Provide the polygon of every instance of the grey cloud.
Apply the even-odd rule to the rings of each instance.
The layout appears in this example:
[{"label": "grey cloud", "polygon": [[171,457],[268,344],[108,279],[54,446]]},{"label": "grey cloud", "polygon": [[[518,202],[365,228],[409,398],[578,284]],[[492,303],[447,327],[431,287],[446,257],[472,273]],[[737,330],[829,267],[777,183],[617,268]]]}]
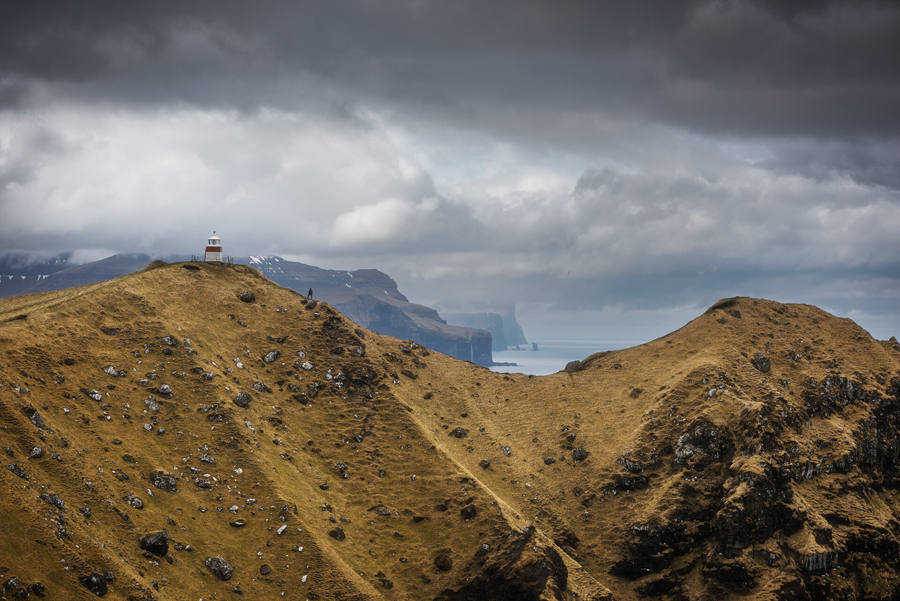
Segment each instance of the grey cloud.
[{"label": "grey cloud", "polygon": [[[732,294],[810,296],[877,314],[897,286],[900,168],[900,10],[895,2],[729,0],[596,2],[533,0],[434,2],[398,0],[305,3],[217,1],[133,3],[97,0],[75,4],[37,0],[0,4],[0,250],[106,251],[193,252],[210,228],[221,231],[233,255],[272,253],[343,268],[378,267],[391,273],[409,295],[440,300],[462,289],[497,301],[542,296],[541,307],[594,312],[619,303],[644,312],[710,302]],[[858,290],[865,298],[851,301],[834,290]]]}]

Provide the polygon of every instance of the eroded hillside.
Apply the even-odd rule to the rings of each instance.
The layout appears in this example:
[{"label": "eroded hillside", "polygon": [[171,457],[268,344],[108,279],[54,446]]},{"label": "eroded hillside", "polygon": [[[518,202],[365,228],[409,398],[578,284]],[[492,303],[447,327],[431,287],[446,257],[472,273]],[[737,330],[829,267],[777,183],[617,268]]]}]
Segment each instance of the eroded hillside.
[{"label": "eroded hillside", "polygon": [[896,419],[900,346],[875,341],[855,324],[807,306],[743,299],[722,302],[680,330],[643,346],[588,357],[578,369],[544,377],[500,374],[361,329],[324,303],[313,304],[244,266],[161,264],[104,284],[0,300],[0,441],[7,469],[0,470],[0,573],[6,599],[22,591],[51,598],[89,599],[105,588],[105,598],[408,599],[759,598],[888,598],[898,593],[897,453],[900,436]]}]

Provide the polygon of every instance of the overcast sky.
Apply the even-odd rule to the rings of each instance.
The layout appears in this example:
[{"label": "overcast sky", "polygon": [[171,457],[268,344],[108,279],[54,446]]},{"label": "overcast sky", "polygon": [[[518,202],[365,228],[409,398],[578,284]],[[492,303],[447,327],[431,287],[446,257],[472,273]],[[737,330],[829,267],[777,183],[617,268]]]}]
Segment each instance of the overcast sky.
[{"label": "overcast sky", "polygon": [[722,297],[742,295],[813,304],[855,320],[881,339],[900,333],[900,4],[893,2],[744,1],[362,0],[308,2],[162,1],[156,2],[0,0],[0,252],[74,252],[83,261],[127,251],[167,254],[199,252],[212,229],[221,234],[227,255],[274,254],[328,268],[377,268],[390,274],[412,301],[428,304],[455,297],[516,302],[526,336],[645,340],[674,330]]}]

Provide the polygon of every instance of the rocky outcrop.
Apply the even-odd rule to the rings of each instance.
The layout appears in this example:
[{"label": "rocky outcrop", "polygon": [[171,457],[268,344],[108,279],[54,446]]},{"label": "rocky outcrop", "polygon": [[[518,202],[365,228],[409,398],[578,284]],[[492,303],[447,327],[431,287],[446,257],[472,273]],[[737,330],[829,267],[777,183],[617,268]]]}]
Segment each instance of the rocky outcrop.
[{"label": "rocky outcrop", "polygon": [[[447,589],[437,598],[441,601],[514,601],[561,600],[570,598],[566,593],[568,586],[568,570],[560,555],[555,548],[535,539],[535,529],[529,527],[504,539],[503,543],[494,548],[484,543],[475,554],[475,565],[478,571],[466,579],[468,583],[457,589]],[[450,569],[452,557],[441,555],[435,561],[438,570],[445,569],[438,565],[438,560],[443,561],[446,571]]]}]

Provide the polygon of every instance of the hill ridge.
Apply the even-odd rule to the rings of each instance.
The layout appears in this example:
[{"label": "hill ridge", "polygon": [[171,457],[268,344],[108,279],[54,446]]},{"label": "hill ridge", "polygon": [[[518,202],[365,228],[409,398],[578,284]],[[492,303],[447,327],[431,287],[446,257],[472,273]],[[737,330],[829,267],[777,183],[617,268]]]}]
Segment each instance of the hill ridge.
[{"label": "hill ridge", "polygon": [[[0,300],[0,441],[8,460],[0,475],[0,515],[8,516],[0,542],[0,578],[88,600],[102,583],[111,598],[152,599],[228,596],[236,586],[251,598],[423,599],[794,598],[888,598],[897,593],[897,459],[900,345],[876,341],[854,323],[809,306],[742,298],[716,304],[676,332],[637,347],[592,355],[572,369],[542,377],[502,374],[360,328],[326,303],[312,302],[245,266],[168,264],[90,287]],[[234,570],[223,579],[219,556]]]}]

